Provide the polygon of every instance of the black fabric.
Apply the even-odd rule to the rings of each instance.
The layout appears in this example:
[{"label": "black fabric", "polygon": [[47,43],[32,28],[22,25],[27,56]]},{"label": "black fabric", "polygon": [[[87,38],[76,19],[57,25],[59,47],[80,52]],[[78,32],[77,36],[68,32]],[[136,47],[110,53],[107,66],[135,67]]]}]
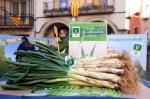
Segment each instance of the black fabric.
[{"label": "black fabric", "polygon": [[34,51],[35,49],[33,45],[28,41],[25,41],[21,43],[17,49],[17,52],[19,50],[28,51],[29,50]]},{"label": "black fabric", "polygon": [[[33,46],[26,37],[23,37],[22,40],[24,40],[21,44],[20,42],[19,48],[18,46],[17,51],[21,50],[26,51],[30,51],[28,50],[33,51],[35,50],[34,44]],[[24,56],[20,55],[16,55],[16,60],[18,60],[22,58]]]}]

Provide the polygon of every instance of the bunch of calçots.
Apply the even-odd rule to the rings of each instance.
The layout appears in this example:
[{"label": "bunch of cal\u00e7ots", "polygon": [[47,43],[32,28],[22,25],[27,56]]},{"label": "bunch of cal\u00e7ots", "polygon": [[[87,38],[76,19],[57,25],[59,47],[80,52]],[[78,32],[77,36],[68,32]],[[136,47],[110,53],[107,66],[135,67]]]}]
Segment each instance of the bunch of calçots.
[{"label": "bunch of cal\u00e7ots", "polygon": [[101,57],[87,57],[78,59],[75,63],[71,68],[68,66],[68,62],[65,61],[65,58],[63,54],[58,53],[53,49],[41,43],[37,42],[32,44],[39,48],[39,50],[37,51],[19,51],[15,52],[15,55],[20,55],[24,57],[22,58],[16,62],[8,61],[5,62],[14,66],[9,67],[11,68],[6,72],[2,73],[1,77],[2,76],[8,79],[8,81],[6,85],[2,86],[3,88],[16,89],[27,89],[31,88],[31,89],[35,88],[36,89],[40,87],[53,89],[57,91],[57,88],[61,90],[64,85],[68,87],[67,88],[71,89],[73,88],[69,85],[73,85],[77,86],[75,88],[79,87],[80,86],[87,86],[91,88],[104,88],[108,89],[119,90],[124,93],[132,93],[136,92],[138,88],[137,84],[137,78],[136,74],[135,69],[132,64],[129,53],[127,52],[110,52],[106,54],[108,55]]},{"label": "bunch of cal\u00e7ots", "polygon": [[33,44],[41,50],[35,51],[18,51],[13,54],[18,55],[20,55],[24,57],[16,62],[14,61],[7,61],[5,62],[12,65],[7,72],[3,72],[1,76],[2,76],[8,79],[7,84],[7,85],[2,86],[3,88],[12,89],[27,89],[32,88],[38,86],[46,86],[51,85],[48,83],[52,83],[54,84],[59,81],[60,82],[56,85],[60,84],[62,85],[67,83],[66,81],[69,68],[66,64],[65,60],[64,55],[60,54],[59,55],[56,51],[49,47],[41,43],[37,42],[35,43],[31,43]]}]

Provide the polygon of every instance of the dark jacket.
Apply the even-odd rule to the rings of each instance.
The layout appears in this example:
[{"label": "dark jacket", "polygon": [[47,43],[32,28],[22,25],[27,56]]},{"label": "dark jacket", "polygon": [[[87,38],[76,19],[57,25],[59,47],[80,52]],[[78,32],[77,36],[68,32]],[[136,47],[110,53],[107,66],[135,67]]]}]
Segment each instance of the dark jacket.
[{"label": "dark jacket", "polygon": [[21,50],[26,51],[31,50],[29,51],[34,51],[35,49],[35,48],[29,41],[25,41],[21,43],[17,49],[17,51]]},{"label": "dark jacket", "polygon": [[[35,47],[29,42],[27,38],[21,38],[26,40],[21,43],[20,44],[18,48],[17,47],[17,51],[21,50],[24,51],[30,51],[28,50],[33,51],[35,50]],[[21,55],[16,55],[16,60],[20,59],[24,56]]]}]

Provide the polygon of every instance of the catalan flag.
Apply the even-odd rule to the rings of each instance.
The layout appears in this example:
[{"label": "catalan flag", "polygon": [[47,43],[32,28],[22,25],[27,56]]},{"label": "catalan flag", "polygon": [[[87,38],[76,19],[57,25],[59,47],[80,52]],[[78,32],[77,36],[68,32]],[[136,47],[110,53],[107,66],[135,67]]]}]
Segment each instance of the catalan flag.
[{"label": "catalan flag", "polygon": [[10,22],[14,24],[18,27],[19,27],[20,23],[20,16],[14,16],[10,17]]},{"label": "catalan flag", "polygon": [[72,16],[78,16],[79,12],[80,2],[82,0],[71,0],[70,4],[71,2],[71,12]]}]

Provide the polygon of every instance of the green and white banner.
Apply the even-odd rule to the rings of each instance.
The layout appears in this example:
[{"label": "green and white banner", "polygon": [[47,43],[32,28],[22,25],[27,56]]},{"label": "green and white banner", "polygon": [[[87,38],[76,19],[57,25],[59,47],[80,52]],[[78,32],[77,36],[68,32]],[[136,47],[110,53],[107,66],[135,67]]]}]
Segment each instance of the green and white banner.
[{"label": "green and white banner", "polygon": [[106,54],[107,44],[106,45],[107,37],[107,27],[106,23],[102,22],[88,22],[80,23],[82,22],[79,22],[75,23],[70,23],[69,28],[69,55],[70,55],[77,58],[88,56],[101,56]]},{"label": "green and white banner", "polygon": [[133,65],[137,68],[137,72],[141,78],[146,78],[145,76],[146,72],[147,60],[147,34],[126,34],[122,35],[109,35],[107,39],[108,39],[107,44],[108,44],[108,48],[109,50],[113,50],[121,52],[124,51],[128,51],[131,57],[131,59],[133,63]]}]

